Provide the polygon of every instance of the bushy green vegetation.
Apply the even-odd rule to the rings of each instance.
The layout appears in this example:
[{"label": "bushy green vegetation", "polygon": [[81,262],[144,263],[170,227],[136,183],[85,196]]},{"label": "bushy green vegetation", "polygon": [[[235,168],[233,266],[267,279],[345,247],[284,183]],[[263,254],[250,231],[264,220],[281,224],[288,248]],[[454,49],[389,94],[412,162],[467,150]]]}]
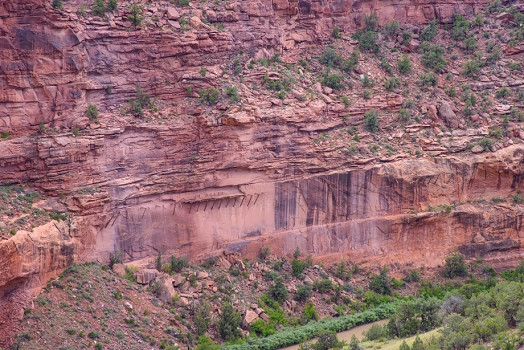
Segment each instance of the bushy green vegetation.
[{"label": "bushy green vegetation", "polygon": [[398,60],[397,65],[398,69],[400,73],[405,74],[411,73],[412,69],[412,66],[411,61],[408,55],[407,54],[403,54],[401,58]]},{"label": "bushy green vegetation", "polygon": [[213,88],[208,88],[210,89],[201,89],[198,93],[200,97],[201,101],[202,104],[209,105],[215,105],[218,101],[220,97],[220,93],[217,89]]},{"label": "bushy green vegetation", "polygon": [[375,14],[371,14],[364,17],[365,27],[363,30],[358,30],[353,36],[353,38],[359,41],[359,46],[361,50],[366,51],[370,51],[377,54],[380,50],[380,45],[377,43],[378,37],[377,29],[378,25],[378,19]]},{"label": "bushy green vegetation", "polygon": [[421,45],[420,51],[423,55],[421,61],[425,67],[433,70],[437,72],[441,72],[447,66],[448,62],[444,58],[445,49],[439,45],[430,45],[429,42],[426,42]]},{"label": "bushy green vegetation", "polygon": [[221,316],[218,325],[219,332],[222,339],[227,340],[234,340],[241,337],[241,333],[239,329],[241,324],[242,320],[240,313],[238,313],[230,302],[224,302],[221,308]]},{"label": "bushy green vegetation", "polygon": [[458,276],[462,277],[467,275],[468,272],[464,257],[457,250],[448,256],[445,261],[445,266],[443,272],[444,276],[448,278],[453,278]]},{"label": "bushy green vegetation", "polygon": [[470,24],[462,15],[458,14],[454,14],[454,20],[452,29],[451,34],[451,38],[454,40],[458,41],[462,41],[465,39],[470,27]]},{"label": "bushy green vegetation", "polygon": [[137,116],[143,116],[144,110],[144,109],[149,108],[153,106],[150,95],[144,92],[139,84],[137,84],[135,88],[136,95],[135,99],[129,101],[131,106],[131,112]]},{"label": "bushy green vegetation", "polygon": [[367,310],[358,314],[354,315],[343,316],[338,318],[332,318],[322,319],[316,322],[311,322],[306,325],[298,327],[289,327],[283,328],[277,333],[264,338],[248,338],[244,344],[223,346],[223,350],[273,350],[292,345],[314,338],[327,330],[335,332],[346,330],[361,324],[373,322],[387,317],[395,312],[396,308],[396,304],[390,303],[381,305],[375,308]]},{"label": "bushy green vegetation", "polygon": [[53,8],[56,9],[62,9],[63,7],[63,5],[62,0],[53,0],[52,5]]},{"label": "bushy green vegetation", "polygon": [[378,131],[379,127],[378,112],[374,109],[371,110],[365,113],[363,123],[366,129],[371,132],[375,132]]}]

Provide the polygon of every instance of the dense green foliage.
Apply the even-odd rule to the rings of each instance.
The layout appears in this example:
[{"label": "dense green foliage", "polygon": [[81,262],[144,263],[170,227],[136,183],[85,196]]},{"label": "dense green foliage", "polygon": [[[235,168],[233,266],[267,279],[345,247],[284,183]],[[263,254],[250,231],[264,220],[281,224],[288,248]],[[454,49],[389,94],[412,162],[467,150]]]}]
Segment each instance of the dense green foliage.
[{"label": "dense green foliage", "polygon": [[445,261],[445,267],[443,272],[444,276],[449,278],[453,278],[457,276],[467,276],[467,267],[465,263],[464,257],[458,252],[454,252],[448,256]]},{"label": "dense green foliage", "polygon": [[388,273],[387,267],[383,267],[380,271],[379,275],[375,274],[372,275],[371,280],[369,283],[369,289],[379,294],[387,294],[387,295],[391,294],[391,280],[388,276],[387,271]]},{"label": "dense green foliage", "polygon": [[371,132],[377,132],[379,127],[378,112],[374,109],[371,110],[365,113],[363,122],[366,129]]},{"label": "dense green foliage", "polygon": [[234,308],[230,302],[225,302],[221,308],[221,316],[218,325],[219,332],[223,340],[233,340],[238,338],[242,335],[239,329],[242,321],[242,317]]},{"label": "dense green foliage", "polygon": [[412,66],[411,61],[408,55],[406,54],[404,54],[398,61],[397,63],[398,69],[400,73],[405,74],[411,73],[412,69]]},{"label": "dense green foliage", "polygon": [[323,319],[316,322],[312,322],[300,327],[293,327],[283,328],[277,333],[264,338],[249,338],[246,343],[237,345],[226,345],[221,348],[224,350],[272,350],[291,345],[297,344],[303,341],[314,338],[323,331],[328,330],[338,332],[349,329],[357,325],[363,324],[376,321],[382,319],[395,312],[397,304],[392,303],[385,304],[375,308],[367,310],[361,313],[354,315],[343,316],[338,318]]},{"label": "dense green foliage", "polygon": [[425,67],[433,70],[437,72],[441,72],[446,66],[447,62],[444,58],[445,49],[439,45],[430,45],[427,41],[421,45],[420,51],[423,55],[421,61]]}]

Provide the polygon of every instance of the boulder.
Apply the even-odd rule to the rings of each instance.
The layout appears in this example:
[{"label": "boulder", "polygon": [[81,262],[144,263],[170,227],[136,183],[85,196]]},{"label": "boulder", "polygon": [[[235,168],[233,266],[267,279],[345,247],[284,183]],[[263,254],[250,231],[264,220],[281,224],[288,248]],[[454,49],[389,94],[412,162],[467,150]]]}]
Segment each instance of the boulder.
[{"label": "boulder", "polygon": [[258,314],[255,312],[251,310],[247,310],[244,317],[243,322],[243,327],[245,328],[249,328],[250,325],[257,319],[258,319]]},{"label": "boulder", "polygon": [[145,285],[155,280],[159,273],[159,271],[155,269],[146,269],[144,270],[136,273],[135,276],[137,283]]},{"label": "boulder", "polygon": [[195,16],[190,18],[190,26],[195,29],[197,29],[197,30],[202,28],[203,24],[200,18]]},{"label": "boulder", "polygon": [[480,153],[484,152],[484,148],[483,147],[479,145],[475,145],[471,150],[472,153]]},{"label": "boulder", "polygon": [[178,20],[180,17],[180,15],[176,8],[172,7],[168,7],[167,12],[166,10],[167,18],[170,20]]},{"label": "boulder", "polygon": [[219,267],[222,269],[227,271],[228,270],[231,268],[231,263],[226,259],[224,259],[222,258],[219,263]]},{"label": "boulder", "polygon": [[437,109],[435,105],[429,105],[427,109],[428,109],[427,114],[428,112],[428,117],[433,121],[438,121]]},{"label": "boulder", "polygon": [[173,279],[171,278],[167,278],[160,281],[160,284],[159,299],[164,302],[167,303],[171,302],[173,298],[176,294],[176,292],[173,286]]},{"label": "boulder", "polygon": [[208,278],[209,277],[209,273],[202,271],[201,271],[196,274],[196,280],[203,280]]},{"label": "boulder", "polygon": [[270,320],[268,315],[264,312],[260,314],[259,317],[266,322],[270,322],[268,321]]},{"label": "boulder", "polygon": [[120,276],[124,276],[126,274],[126,270],[124,265],[122,264],[114,264],[112,268],[112,271],[118,275]]},{"label": "boulder", "polygon": [[438,112],[440,116],[444,121],[448,127],[454,128],[458,128],[460,121],[459,119],[453,111],[449,103],[445,101],[443,101],[439,107]]},{"label": "boulder", "polygon": [[87,117],[80,117],[73,120],[73,121],[71,125],[72,128],[77,128],[80,130],[85,129],[90,123],[91,122],[89,118]]},{"label": "boulder", "polygon": [[173,285],[176,287],[178,287],[183,284],[186,280],[186,278],[184,276],[180,275],[175,275],[173,279]]},{"label": "boulder", "polygon": [[124,307],[128,310],[132,310],[133,308],[133,307],[127,300],[124,304]]},{"label": "boulder", "polygon": [[188,299],[184,297],[180,297],[178,301],[177,302],[177,306],[180,306],[185,307],[189,305],[189,301]]}]

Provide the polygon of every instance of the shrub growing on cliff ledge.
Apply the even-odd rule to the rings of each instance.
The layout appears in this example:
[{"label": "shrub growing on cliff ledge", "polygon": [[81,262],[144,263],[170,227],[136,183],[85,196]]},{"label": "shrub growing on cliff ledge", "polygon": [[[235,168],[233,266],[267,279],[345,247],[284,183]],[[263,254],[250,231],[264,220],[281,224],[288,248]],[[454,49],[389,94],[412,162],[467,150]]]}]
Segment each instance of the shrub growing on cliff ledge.
[{"label": "shrub growing on cliff ledge", "polygon": [[220,94],[218,90],[214,88],[211,88],[207,90],[203,89],[198,92],[200,97],[201,101],[202,104],[213,105],[217,103],[220,96]]},{"label": "shrub growing on cliff ledge", "polygon": [[140,26],[143,19],[143,16],[141,15],[142,9],[143,8],[135,4],[133,4],[130,6],[130,10],[131,14],[128,18],[128,20],[132,22],[135,26]]},{"label": "shrub growing on cliff ledge", "polygon": [[378,131],[379,127],[378,112],[374,109],[371,110],[365,113],[363,122],[366,129],[372,133]]},{"label": "shrub growing on cliff ledge", "polygon": [[444,276],[448,278],[453,278],[457,276],[462,276],[462,277],[467,275],[467,267],[465,263],[464,257],[457,250],[449,255],[445,260],[445,266],[443,272]]},{"label": "shrub growing on cliff ledge", "polygon": [[94,0],[94,4],[92,8],[92,11],[93,15],[101,17],[104,17],[106,12],[107,8],[103,0]]},{"label": "shrub growing on cliff ledge", "polygon": [[187,258],[180,258],[180,259],[175,256],[171,256],[171,267],[172,271],[174,271],[178,273],[182,271],[182,269],[189,266],[189,264]]},{"label": "shrub growing on cliff ledge", "polygon": [[62,9],[63,7],[62,0],[53,0],[52,5],[53,8],[56,9]]},{"label": "shrub growing on cliff ledge", "polygon": [[93,121],[97,120],[98,116],[98,113],[97,106],[93,104],[89,104],[87,109],[86,114],[89,119]]}]

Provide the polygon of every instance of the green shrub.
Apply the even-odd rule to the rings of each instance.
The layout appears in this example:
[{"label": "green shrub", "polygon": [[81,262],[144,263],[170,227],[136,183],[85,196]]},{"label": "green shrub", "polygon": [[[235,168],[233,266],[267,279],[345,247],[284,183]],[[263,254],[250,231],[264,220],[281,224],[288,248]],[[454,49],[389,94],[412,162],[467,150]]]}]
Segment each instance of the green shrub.
[{"label": "green shrub", "polygon": [[386,326],[385,325],[373,324],[367,331],[363,332],[364,335],[367,340],[370,341],[378,340],[382,338],[387,338],[388,336],[388,331]]},{"label": "green shrub", "polygon": [[477,49],[477,45],[476,43],[477,41],[475,37],[473,36],[469,36],[465,38],[463,43],[464,45],[464,50],[471,52]]},{"label": "green shrub", "polygon": [[205,301],[200,301],[194,311],[194,319],[195,333],[199,336],[204,335],[207,331],[211,323],[211,317],[212,309],[209,303]]},{"label": "green shrub", "polygon": [[378,112],[374,109],[371,110],[365,113],[363,122],[366,129],[371,132],[373,133],[377,131],[378,131],[379,127]]},{"label": "green shrub", "polygon": [[405,123],[411,120],[411,114],[409,110],[402,108],[398,110],[398,119],[401,123]]},{"label": "green shrub", "polygon": [[194,350],[219,350],[220,348],[219,344],[215,342],[208,337],[204,335],[203,335],[199,337],[198,341]]},{"label": "green shrub", "polygon": [[445,266],[443,272],[444,276],[448,278],[453,278],[457,276],[461,276],[462,277],[467,275],[467,267],[465,263],[464,257],[457,250],[449,255],[445,260]]},{"label": "green shrub", "polygon": [[260,337],[266,337],[276,333],[275,327],[274,323],[270,321],[266,323],[265,321],[261,319],[257,319],[250,327],[250,332],[255,334]]},{"label": "green shrub", "polygon": [[143,114],[143,108],[151,108],[152,104],[150,96],[144,92],[139,84],[137,84],[135,88],[136,98],[136,99],[130,101],[131,106],[131,110],[135,115],[142,116]]},{"label": "green shrub", "polygon": [[107,9],[105,4],[104,1],[105,0],[94,0],[94,4],[92,8],[92,11],[93,15],[100,17],[104,17]]},{"label": "green shrub", "polygon": [[202,104],[213,105],[217,103],[220,97],[220,94],[218,90],[214,88],[213,88],[206,89],[202,89],[198,92],[200,97],[201,101]]},{"label": "green shrub", "polygon": [[109,0],[108,2],[107,9],[112,12],[116,10],[118,6],[118,0]]},{"label": "green shrub", "polygon": [[432,21],[428,23],[428,25],[424,27],[420,34],[419,39],[423,42],[428,41],[426,42],[431,42],[437,34],[438,30],[437,23],[436,19],[433,19]]},{"label": "green shrub", "polygon": [[362,78],[362,83],[363,87],[370,88],[374,86],[375,86],[375,84],[374,80],[370,79],[368,75],[366,74],[364,74]]},{"label": "green shrub", "polygon": [[463,41],[466,37],[468,31],[470,27],[470,23],[466,20],[465,20],[463,16],[459,14],[454,14],[454,19],[453,26],[451,34],[451,38],[456,41]]},{"label": "green shrub", "polygon": [[316,310],[314,304],[310,302],[306,304],[303,310],[303,315],[306,321],[314,320],[318,320],[318,318],[319,318]]},{"label": "green shrub", "polygon": [[329,70],[328,72],[327,70],[323,77],[322,81],[322,85],[323,85],[335,90],[340,90],[344,88],[344,84],[343,83],[344,77],[343,75],[335,74],[329,74]]},{"label": "green shrub", "polygon": [[110,253],[109,256],[109,265],[111,268],[116,264],[121,264],[123,260],[123,257],[124,255],[122,251],[115,251],[114,253]]},{"label": "green shrub", "polygon": [[52,4],[52,8],[57,9],[62,9],[63,7],[63,5],[62,0],[53,0]]},{"label": "green shrub", "polygon": [[387,273],[388,273],[387,267],[383,267],[380,271],[379,275],[373,274],[369,283],[369,289],[379,294],[384,294],[388,295],[391,294],[391,280]]},{"label": "green shrub", "polygon": [[224,302],[221,308],[221,315],[219,320],[218,325],[219,332],[223,340],[234,340],[241,337],[241,333],[239,329],[242,322],[242,318],[240,314],[235,310],[230,302]]},{"label": "green shrub", "polygon": [[401,58],[399,59],[397,63],[398,69],[400,73],[405,74],[411,73],[412,69],[412,65],[409,57],[407,54],[403,54]]},{"label": "green shrub", "polygon": [[400,29],[400,25],[398,21],[396,20],[392,20],[394,21],[389,21],[384,25],[383,30],[385,34],[391,36],[395,36],[398,32]]},{"label": "green shrub", "polygon": [[378,27],[379,23],[378,17],[373,13],[372,14],[366,15],[364,16],[365,30],[368,31],[376,31]]},{"label": "green shrub", "polygon": [[306,283],[307,284],[300,285],[298,286],[297,291],[295,294],[294,299],[299,302],[302,302],[307,300],[311,297],[312,293],[312,287],[311,285]]},{"label": "green shrub", "polygon": [[501,11],[502,5],[501,0],[492,0],[494,1],[490,1],[487,7],[487,11],[490,13],[497,13]]},{"label": "green shrub", "polygon": [[387,59],[383,58],[380,65],[382,69],[388,73],[392,73],[393,68],[392,67],[389,63]]},{"label": "green shrub", "polygon": [[443,57],[445,50],[442,46],[438,45],[431,45],[426,42],[421,47],[421,51],[423,54],[421,61],[426,68],[431,69],[437,72],[441,72],[447,65],[448,62]]},{"label": "green shrub", "polygon": [[183,268],[185,268],[189,266],[188,259],[184,257],[180,258],[180,259],[173,255],[171,257],[171,267],[172,271],[179,273],[181,272]]},{"label": "green shrub", "polygon": [[335,26],[332,31],[331,36],[331,37],[336,39],[340,38],[340,31],[338,26]]},{"label": "green shrub", "polygon": [[288,299],[288,292],[285,286],[284,281],[282,277],[278,276],[269,287],[269,295],[275,300],[280,303],[281,303]]},{"label": "green shrub", "polygon": [[494,126],[489,129],[489,136],[492,137],[499,139],[500,139],[503,137],[503,133],[504,133],[502,129],[501,128],[497,126]]},{"label": "green shrub", "polygon": [[325,318],[315,322],[311,322],[306,325],[300,327],[286,328],[281,329],[277,333],[265,338],[249,338],[245,344],[224,346],[224,350],[250,350],[257,349],[274,350],[300,343],[306,340],[314,338],[323,330],[331,330],[337,332],[349,329],[357,325],[376,321],[384,318],[393,313],[396,308],[396,304],[391,303],[382,305],[376,308],[365,311],[356,315],[349,315],[336,318]]},{"label": "green shrub", "polygon": [[141,16],[142,11],[142,7],[136,4],[132,4],[130,7],[130,15],[128,18],[129,21],[133,23],[133,25],[138,26],[140,26],[144,18],[142,14]]},{"label": "green shrub", "polygon": [[319,58],[319,61],[324,64],[330,67],[338,66],[341,61],[342,61],[342,57],[331,47],[327,47],[323,52]]},{"label": "green shrub", "polygon": [[301,276],[303,271],[304,267],[301,261],[296,258],[295,257],[292,261],[292,268],[293,276],[297,277],[297,278]]},{"label": "green shrub", "polygon": [[400,80],[396,77],[389,77],[384,83],[384,88],[385,86],[386,90],[391,91],[396,89],[400,87]]},{"label": "green shrub", "polygon": [[260,255],[261,259],[265,260],[269,256],[271,252],[271,248],[268,246],[266,246],[261,248]]},{"label": "green shrub", "polygon": [[340,69],[346,73],[350,73],[354,68],[358,62],[360,58],[360,54],[359,49],[355,48],[349,58],[343,61],[340,65]]},{"label": "green shrub", "polygon": [[369,89],[364,89],[362,93],[363,98],[367,100],[369,100],[370,99],[372,95],[372,91],[368,90]]},{"label": "green shrub", "polygon": [[98,332],[97,332],[92,331],[88,333],[88,337],[92,339],[98,339],[100,337]]},{"label": "green shrub", "polygon": [[408,283],[411,282],[419,282],[421,278],[420,272],[416,269],[413,269],[409,271],[403,279],[404,281]]},{"label": "green shrub", "polygon": [[516,62],[512,62],[508,64],[508,68],[511,70],[516,71],[522,71],[522,67],[521,67],[520,63]]},{"label": "green shrub", "polygon": [[468,77],[473,78],[479,75],[481,69],[485,66],[485,62],[481,60],[475,59],[468,61],[464,64],[463,69],[463,74]]},{"label": "green shrub", "polygon": [[492,151],[494,146],[494,144],[492,140],[488,138],[482,138],[478,143],[484,150],[485,151]]},{"label": "green shrub", "polygon": [[315,281],[313,285],[313,290],[314,290],[321,293],[326,293],[330,292],[333,288],[333,284],[331,280],[327,279],[323,279],[325,280]]},{"label": "green shrub", "polygon": [[0,136],[2,139],[5,139],[9,137],[9,132],[7,131],[3,131]]},{"label": "green shrub", "polygon": [[419,80],[420,85],[425,86],[437,86],[438,84],[438,76],[432,72],[430,72],[420,75],[420,82]]},{"label": "green shrub", "polygon": [[238,93],[238,88],[235,86],[231,86],[226,88],[226,95],[229,99],[231,103],[236,103],[240,101],[240,97]]},{"label": "green shrub", "polygon": [[93,121],[97,120],[98,116],[98,113],[97,106],[93,104],[89,104],[87,109],[86,114],[89,119]]},{"label": "green shrub", "polygon": [[413,33],[412,32],[408,30],[404,30],[402,34],[403,44],[404,45],[409,45],[413,37]]},{"label": "green shrub", "polygon": [[372,31],[367,31],[358,35],[359,46],[361,50],[366,51],[370,51],[376,53],[378,53],[380,49],[379,45],[377,43],[378,38],[378,34],[376,32]]},{"label": "green shrub", "polygon": [[501,87],[496,93],[495,97],[498,99],[503,99],[509,96],[511,92],[508,88],[504,87]]}]

